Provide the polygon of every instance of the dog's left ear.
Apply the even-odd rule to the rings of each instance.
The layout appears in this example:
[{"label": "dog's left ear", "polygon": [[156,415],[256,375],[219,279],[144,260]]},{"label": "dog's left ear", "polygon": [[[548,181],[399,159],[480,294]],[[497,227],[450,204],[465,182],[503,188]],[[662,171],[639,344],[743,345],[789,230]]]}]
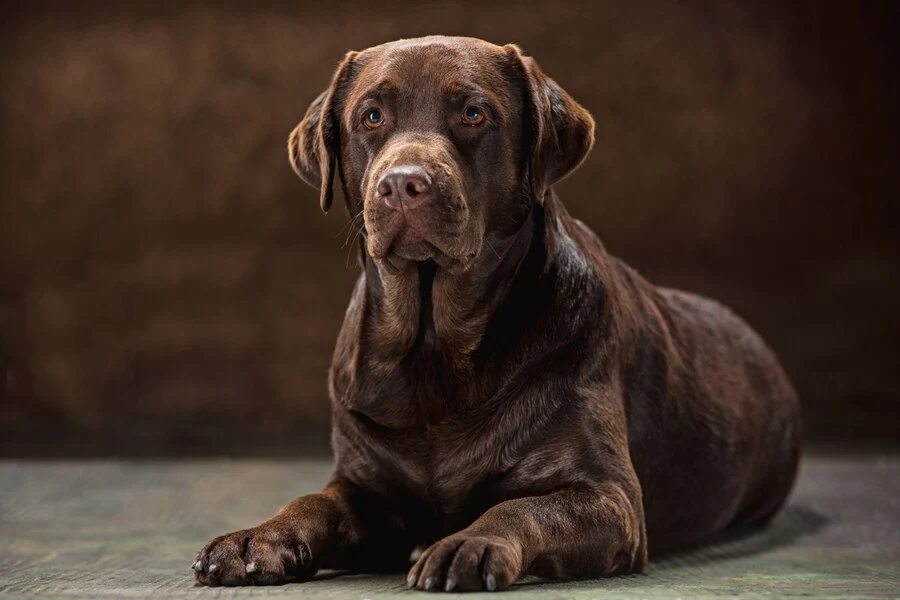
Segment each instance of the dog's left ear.
[{"label": "dog's left ear", "polygon": [[564,178],[581,164],[593,146],[595,122],[589,112],[579,104],[553,80],[545,75],[533,59],[524,55],[519,47],[513,43],[504,47],[514,67],[520,74],[525,85],[525,114],[523,118],[523,142],[526,152],[527,181],[530,186],[530,192],[538,203],[543,203],[544,197],[552,185]]},{"label": "dog's left ear", "polygon": [[296,173],[309,185],[320,190],[320,204],[323,211],[327,212],[332,204],[333,194],[333,183],[337,162],[340,158],[340,141],[341,135],[339,117],[340,104],[357,52],[349,52],[335,72],[330,86],[311,103],[303,119],[291,133],[288,142],[289,159]]}]

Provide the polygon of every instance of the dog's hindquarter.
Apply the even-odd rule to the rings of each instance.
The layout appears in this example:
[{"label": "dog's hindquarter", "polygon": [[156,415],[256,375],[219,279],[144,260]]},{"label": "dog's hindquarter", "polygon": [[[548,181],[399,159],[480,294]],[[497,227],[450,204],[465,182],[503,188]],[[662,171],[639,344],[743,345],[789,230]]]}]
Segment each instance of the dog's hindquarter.
[{"label": "dog's hindquarter", "polygon": [[626,288],[643,297],[636,299],[639,326],[626,368],[626,400],[631,458],[641,482],[650,549],[654,554],[690,544],[730,526],[759,523],[775,513],[786,498],[796,474],[800,443],[799,407],[796,396],[774,353],[753,329],[726,307],[712,300],[681,291],[653,287],[624,265],[618,271],[631,282]]}]

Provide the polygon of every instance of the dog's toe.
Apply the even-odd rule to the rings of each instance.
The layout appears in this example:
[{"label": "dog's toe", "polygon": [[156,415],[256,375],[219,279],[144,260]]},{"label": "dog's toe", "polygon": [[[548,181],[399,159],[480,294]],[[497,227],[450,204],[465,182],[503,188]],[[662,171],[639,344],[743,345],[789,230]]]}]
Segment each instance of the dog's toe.
[{"label": "dog's toe", "polygon": [[204,585],[219,585],[234,586],[255,584],[260,585],[270,585],[282,583],[289,579],[308,579],[313,573],[311,554],[306,544],[283,532],[261,528],[239,531],[215,539],[202,550],[192,567],[197,582]]},{"label": "dog's toe", "polygon": [[521,555],[512,544],[503,539],[490,537],[468,536],[464,532],[441,540],[425,551],[409,573],[406,586],[426,591],[462,592],[486,590],[491,591],[504,589],[514,582],[519,575]]}]

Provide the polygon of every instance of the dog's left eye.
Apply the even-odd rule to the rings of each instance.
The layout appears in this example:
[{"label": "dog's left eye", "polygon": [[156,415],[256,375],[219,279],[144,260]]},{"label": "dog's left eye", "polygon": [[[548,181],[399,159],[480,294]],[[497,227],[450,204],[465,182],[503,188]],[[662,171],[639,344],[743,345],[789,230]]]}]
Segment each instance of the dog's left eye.
[{"label": "dog's left eye", "polygon": [[477,126],[482,124],[485,120],[484,114],[477,108],[473,106],[467,106],[462,113],[462,119],[464,124],[470,126]]},{"label": "dog's left eye", "polygon": [[363,120],[363,124],[369,129],[374,129],[379,127],[384,124],[384,117],[382,113],[377,109],[370,109],[365,115]]}]

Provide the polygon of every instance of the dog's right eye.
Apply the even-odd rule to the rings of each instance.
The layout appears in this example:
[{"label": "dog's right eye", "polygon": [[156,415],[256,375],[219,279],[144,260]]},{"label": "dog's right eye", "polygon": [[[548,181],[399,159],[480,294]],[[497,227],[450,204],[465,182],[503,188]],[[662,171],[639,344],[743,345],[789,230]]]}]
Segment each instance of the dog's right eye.
[{"label": "dog's right eye", "polygon": [[476,127],[482,124],[486,120],[484,115],[477,107],[469,105],[465,108],[462,115],[462,120],[465,125],[473,127]]},{"label": "dog's right eye", "polygon": [[374,129],[380,127],[384,122],[384,118],[381,112],[377,109],[372,109],[367,111],[363,119],[363,124],[369,129]]}]

